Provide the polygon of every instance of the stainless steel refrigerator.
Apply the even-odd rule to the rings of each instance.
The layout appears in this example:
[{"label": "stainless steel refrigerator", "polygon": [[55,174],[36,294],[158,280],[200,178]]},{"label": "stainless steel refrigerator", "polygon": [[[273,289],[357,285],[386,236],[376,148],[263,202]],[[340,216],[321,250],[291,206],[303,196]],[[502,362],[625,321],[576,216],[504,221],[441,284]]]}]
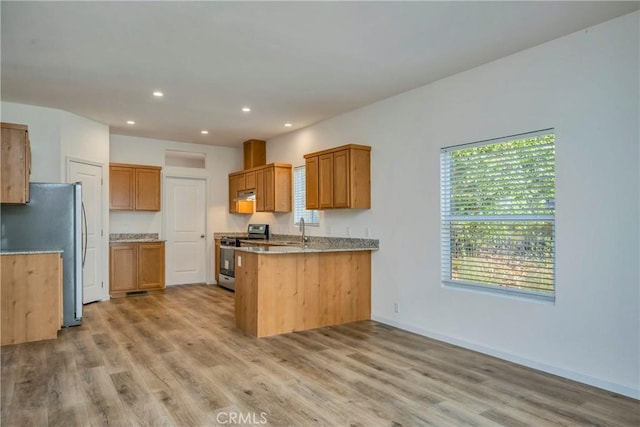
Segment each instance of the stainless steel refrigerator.
[{"label": "stainless steel refrigerator", "polygon": [[80,184],[30,183],[29,202],[25,205],[17,205],[1,204],[0,209],[0,218],[2,233],[1,250],[63,250],[63,326],[76,326],[82,323],[82,306],[83,232],[82,188]]}]

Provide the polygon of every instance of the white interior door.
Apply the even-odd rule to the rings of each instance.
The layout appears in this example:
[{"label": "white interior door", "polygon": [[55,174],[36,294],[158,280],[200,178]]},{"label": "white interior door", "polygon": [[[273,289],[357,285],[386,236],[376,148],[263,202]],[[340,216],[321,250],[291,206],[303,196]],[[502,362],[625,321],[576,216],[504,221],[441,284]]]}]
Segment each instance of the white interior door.
[{"label": "white interior door", "polygon": [[206,214],[205,179],[167,177],[165,181],[166,219],[166,249],[167,285],[198,283],[204,283],[206,271],[205,263],[206,245],[206,237],[205,223]]},{"label": "white interior door", "polygon": [[104,299],[105,295],[102,270],[103,249],[102,240],[103,223],[102,225],[103,200],[102,189],[102,166],[75,160],[69,160],[68,167],[68,182],[82,182],[82,195],[85,212],[86,236],[83,235],[83,244],[86,240],[86,254],[83,269],[83,304]]}]

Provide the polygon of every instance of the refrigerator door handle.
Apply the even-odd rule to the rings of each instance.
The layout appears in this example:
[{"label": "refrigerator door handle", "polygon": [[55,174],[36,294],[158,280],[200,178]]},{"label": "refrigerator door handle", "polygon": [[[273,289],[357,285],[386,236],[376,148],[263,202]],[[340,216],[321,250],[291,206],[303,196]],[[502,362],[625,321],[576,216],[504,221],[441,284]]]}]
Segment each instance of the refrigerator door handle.
[{"label": "refrigerator door handle", "polygon": [[87,250],[88,238],[88,229],[86,213],[85,206],[83,202],[82,201],[81,207],[82,205],[83,227],[83,238],[82,261],[82,266],[84,267],[86,259]]}]

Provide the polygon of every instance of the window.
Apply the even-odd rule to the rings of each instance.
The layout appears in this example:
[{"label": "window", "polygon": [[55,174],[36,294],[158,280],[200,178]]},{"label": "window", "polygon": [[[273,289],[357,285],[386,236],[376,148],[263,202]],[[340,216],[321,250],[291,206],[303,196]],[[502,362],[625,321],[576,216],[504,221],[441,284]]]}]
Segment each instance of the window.
[{"label": "window", "polygon": [[305,166],[294,167],[294,225],[299,225],[300,217],[304,218],[305,225],[319,225],[319,215],[317,210],[306,210],[306,194],[305,185],[306,183]]},{"label": "window", "polygon": [[555,296],[555,136],[552,128],[547,130],[441,149],[441,272],[443,284],[490,289],[551,299]]}]

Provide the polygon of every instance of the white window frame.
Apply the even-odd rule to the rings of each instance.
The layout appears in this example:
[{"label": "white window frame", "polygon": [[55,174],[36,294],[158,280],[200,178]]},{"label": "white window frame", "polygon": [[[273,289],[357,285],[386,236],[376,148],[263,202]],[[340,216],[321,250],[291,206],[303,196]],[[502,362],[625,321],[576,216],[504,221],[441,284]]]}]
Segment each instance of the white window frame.
[{"label": "white window frame", "polygon": [[[306,172],[305,165],[294,167],[293,174],[293,220],[295,226],[300,226],[300,217],[304,217],[305,221],[305,226],[319,226],[319,210],[307,210],[305,206],[306,200]],[[300,177],[302,175],[302,180]]]},{"label": "white window frame", "polygon": [[[478,290],[485,292],[551,301],[555,300],[556,287],[555,272],[556,249],[555,226],[555,133],[553,128],[544,130],[445,148],[441,149],[441,278],[443,285],[460,288]],[[540,209],[546,213],[529,214],[509,207],[509,211],[497,204],[497,211],[487,215],[475,213],[468,215],[455,215],[460,213],[452,211],[452,188],[452,173],[451,153],[471,148],[520,140],[554,134],[553,153],[554,157],[553,184],[554,199],[546,201],[546,209]],[[489,263],[479,266],[465,267],[467,277],[481,278],[478,282],[471,280],[464,280],[453,277],[454,255],[459,264],[465,262],[459,247],[452,248],[455,223],[459,231],[463,224],[469,224],[473,222],[489,229],[497,229],[501,226],[514,229],[525,224],[542,224],[548,232],[548,224],[551,224],[551,263],[546,263],[543,274],[546,280],[551,280],[552,291],[545,291],[497,283],[483,283],[482,279],[490,277],[492,273],[485,273],[488,264],[491,264],[492,272],[497,271],[496,266],[503,267],[505,272],[510,270],[501,264],[502,260],[495,261],[496,252],[489,252],[489,258],[494,257]],[[519,246],[516,238],[512,246],[507,246],[508,260],[518,262],[519,258],[513,254]],[[498,235],[495,242],[507,235],[509,231],[504,234],[477,234],[482,237]],[[531,280],[539,271],[531,272],[525,277]],[[480,187],[475,194],[483,194],[481,185],[475,184]],[[504,240],[511,244],[511,235]],[[475,250],[486,249],[480,244]],[[470,163],[462,169],[475,166]],[[477,255],[472,255],[476,260],[481,258]],[[466,265],[471,265],[473,261],[468,260]],[[532,196],[531,201],[540,201]],[[503,245],[504,241],[497,243]]]}]

